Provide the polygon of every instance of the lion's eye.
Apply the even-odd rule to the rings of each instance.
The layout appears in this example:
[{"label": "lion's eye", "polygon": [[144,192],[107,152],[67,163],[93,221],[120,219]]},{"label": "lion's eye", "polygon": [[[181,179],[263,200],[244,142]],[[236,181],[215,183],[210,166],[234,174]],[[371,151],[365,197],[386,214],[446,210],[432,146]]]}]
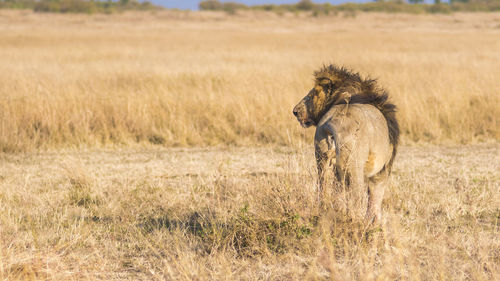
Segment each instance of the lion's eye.
[{"label": "lion's eye", "polygon": [[331,80],[327,79],[323,79],[320,81],[320,85],[324,86],[324,87],[329,85],[331,84]]}]

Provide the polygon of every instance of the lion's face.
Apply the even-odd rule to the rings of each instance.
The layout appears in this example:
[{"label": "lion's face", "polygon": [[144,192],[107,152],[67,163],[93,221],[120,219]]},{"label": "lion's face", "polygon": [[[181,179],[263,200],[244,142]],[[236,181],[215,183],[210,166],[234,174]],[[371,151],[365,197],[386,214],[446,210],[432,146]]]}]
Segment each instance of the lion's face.
[{"label": "lion's face", "polygon": [[327,79],[319,79],[313,89],[311,89],[307,95],[294,107],[293,112],[300,124],[305,128],[316,125],[318,116],[316,115],[321,111],[326,99],[326,92],[329,88],[331,84],[331,80]]}]

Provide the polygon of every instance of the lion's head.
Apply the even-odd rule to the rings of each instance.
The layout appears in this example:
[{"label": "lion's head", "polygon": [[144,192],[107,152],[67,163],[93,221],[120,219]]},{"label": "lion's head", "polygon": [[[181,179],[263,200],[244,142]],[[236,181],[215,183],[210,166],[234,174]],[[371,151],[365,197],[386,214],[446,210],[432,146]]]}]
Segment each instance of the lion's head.
[{"label": "lion's head", "polygon": [[329,108],[332,105],[340,101],[346,100],[347,101],[350,95],[349,92],[355,91],[355,89],[350,89],[354,81],[360,83],[359,75],[351,73],[351,72],[344,68],[340,68],[333,65],[329,65],[314,73],[315,79],[315,85],[303,99],[294,107],[293,112],[302,126],[306,128],[317,124],[323,115]]},{"label": "lion's head", "polygon": [[321,117],[322,116],[318,116],[323,110],[326,103],[328,97],[331,93],[334,84],[332,80],[328,78],[321,78],[316,80],[316,82],[314,86],[304,98],[294,107],[293,112],[300,124],[305,128],[316,125]]}]

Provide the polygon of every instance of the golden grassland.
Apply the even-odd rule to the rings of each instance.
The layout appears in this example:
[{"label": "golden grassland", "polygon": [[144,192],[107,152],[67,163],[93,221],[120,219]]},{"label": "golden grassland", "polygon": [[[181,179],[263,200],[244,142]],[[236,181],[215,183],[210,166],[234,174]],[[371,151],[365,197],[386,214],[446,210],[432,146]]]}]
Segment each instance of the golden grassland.
[{"label": "golden grassland", "polygon": [[500,280],[499,208],[500,204],[500,145],[490,145],[406,147],[401,148],[383,205],[385,222],[382,228],[371,229],[347,220],[339,214],[323,214],[318,218],[315,190],[315,166],[311,147],[295,149],[275,148],[236,148],[108,150],[6,154],[1,155],[0,189],[0,279],[15,280],[79,280],[83,279],[126,280]]},{"label": "golden grassland", "polygon": [[350,67],[367,76],[378,78],[382,86],[388,89],[398,107],[405,142],[473,143],[500,139],[500,39],[500,14],[412,15],[360,14],[356,17],[334,16],[316,18],[290,15],[280,17],[272,13],[253,13],[230,16],[220,13],[159,12],[155,13],[128,13],[120,15],[43,15],[26,12],[0,11],[0,151],[11,152],[63,147],[87,147],[107,145],[159,144],[171,146],[212,145],[222,144],[249,145],[273,143],[281,145],[295,145],[303,139],[304,133],[290,113],[294,105],[312,86],[312,72],[324,64],[333,63]]},{"label": "golden grassland", "polygon": [[[242,13],[233,16],[214,12],[182,12],[128,13],[117,15],[70,15],[40,14],[24,11],[0,11],[0,280],[466,280],[500,280],[500,94],[500,14],[406,15],[372,14],[350,14],[313,18],[304,14]],[[313,84],[312,72],[325,63],[343,64],[379,80],[398,106],[403,141],[383,203],[385,219],[381,227],[370,227],[331,211],[320,213],[316,199],[316,171],[312,148],[312,130],[301,129],[290,110]]]}]

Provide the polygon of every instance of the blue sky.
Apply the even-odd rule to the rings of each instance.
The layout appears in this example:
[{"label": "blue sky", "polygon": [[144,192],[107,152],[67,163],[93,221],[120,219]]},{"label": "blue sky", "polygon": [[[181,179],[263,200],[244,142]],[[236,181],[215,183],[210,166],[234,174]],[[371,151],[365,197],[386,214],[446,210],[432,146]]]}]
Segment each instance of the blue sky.
[{"label": "blue sky", "polygon": [[[164,6],[168,8],[189,9],[193,10],[198,8],[198,3],[202,0],[150,0],[150,2]],[[300,0],[231,0],[235,2],[243,3],[248,5],[271,4],[291,4],[296,3]],[[344,0],[316,0],[315,3],[324,3],[328,2],[333,4],[337,4],[345,2],[368,2],[371,0],[354,0],[350,1]]]}]

